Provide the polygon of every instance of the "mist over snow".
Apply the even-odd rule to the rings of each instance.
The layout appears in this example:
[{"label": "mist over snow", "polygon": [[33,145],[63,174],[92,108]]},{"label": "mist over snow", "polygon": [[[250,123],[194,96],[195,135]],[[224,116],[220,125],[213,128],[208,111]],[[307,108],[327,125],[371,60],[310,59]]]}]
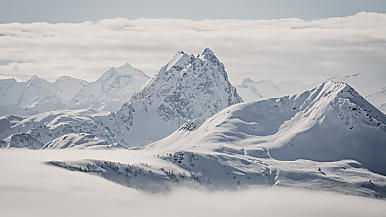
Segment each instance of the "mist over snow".
[{"label": "mist over snow", "polygon": [[189,53],[199,53],[204,47],[210,47],[225,64],[231,81],[239,84],[246,76],[256,80],[296,80],[304,82],[314,82],[333,77],[359,73],[362,75],[361,80],[365,82],[370,90],[360,87],[359,91],[366,95],[376,91],[372,86],[384,86],[386,79],[384,68],[386,61],[386,14],[361,12],[352,16],[306,21],[297,18],[270,20],[195,20],[173,19],[141,19],[129,20],[125,18],[106,19],[95,22],[71,23],[16,23],[0,24],[0,77],[16,77],[25,81],[35,74],[44,79],[54,80],[61,75],[68,75],[94,82],[109,67],[129,62],[151,76],[178,50],[183,50]]},{"label": "mist over snow", "polygon": [[41,162],[53,159],[74,159],[87,155],[92,158],[105,156],[108,160],[111,156],[124,162],[136,162],[146,159],[146,157],[129,151],[117,152],[112,155],[105,151],[100,152],[68,151],[43,151],[13,150],[0,150],[0,168],[2,175],[0,182],[0,208],[2,216],[27,216],[31,215],[43,217],[58,216],[132,216],[271,216],[301,217],[305,216],[336,216],[343,217],[366,216],[370,217],[383,216],[386,211],[386,201],[361,197],[346,196],[339,194],[295,189],[273,188],[254,188],[235,191],[207,191],[189,188],[176,188],[170,192],[157,194],[147,193],[124,187],[93,175],[88,175],[48,166]]}]

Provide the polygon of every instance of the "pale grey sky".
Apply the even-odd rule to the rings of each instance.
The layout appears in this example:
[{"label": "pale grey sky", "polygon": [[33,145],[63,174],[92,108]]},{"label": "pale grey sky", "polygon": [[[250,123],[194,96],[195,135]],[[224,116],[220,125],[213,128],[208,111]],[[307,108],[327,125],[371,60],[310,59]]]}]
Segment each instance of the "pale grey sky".
[{"label": "pale grey sky", "polygon": [[180,50],[190,53],[198,54],[207,47],[211,48],[226,67],[230,80],[235,84],[240,83],[247,76],[255,80],[293,80],[313,82],[332,77],[356,74],[361,74],[361,81],[371,88],[385,86],[386,80],[386,13],[367,13],[363,12],[350,16],[306,21],[299,19],[253,20],[198,20],[176,19],[129,19],[123,18],[105,19],[94,22],[72,23],[24,23],[0,24],[0,77],[15,77],[27,81],[33,74],[51,81],[63,75],[67,75],[92,81],[98,78],[111,66],[119,66],[128,62],[151,76]]},{"label": "pale grey sky", "polygon": [[30,22],[41,21],[53,23],[60,22],[71,22],[94,21],[105,18],[111,18],[122,17],[130,19],[139,18],[173,18],[196,19],[269,19],[295,17],[308,20],[322,18],[352,15],[361,11],[386,13],[386,0],[0,0],[0,23],[17,22]]},{"label": "pale grey sky", "polygon": [[[52,81],[63,75],[67,75],[92,81],[98,78],[111,66],[119,66],[128,62],[151,76],[179,50],[197,54],[207,47],[211,48],[225,65],[231,82],[235,84],[240,83],[246,76],[256,80],[295,80],[307,82],[315,82],[327,78],[358,74],[359,83],[366,84],[367,89],[359,88],[362,94],[372,93],[386,84],[386,0],[254,0],[224,0],[220,1],[198,0],[183,1],[179,0],[158,1],[145,0],[137,1],[109,0],[62,0],[0,0],[0,78],[14,77],[21,80],[28,80],[33,74]],[[136,19],[144,16],[147,19]]]}]

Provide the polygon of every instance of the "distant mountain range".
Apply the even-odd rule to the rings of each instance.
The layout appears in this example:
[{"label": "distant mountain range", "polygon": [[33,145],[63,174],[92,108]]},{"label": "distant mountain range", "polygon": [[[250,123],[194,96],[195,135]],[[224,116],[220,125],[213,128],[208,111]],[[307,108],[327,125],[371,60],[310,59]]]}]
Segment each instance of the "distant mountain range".
[{"label": "distant mountain range", "polygon": [[127,63],[119,68],[111,68],[100,77],[97,81],[90,83],[86,81],[66,76],[60,77],[54,82],[49,82],[34,75],[28,82],[18,82],[14,79],[6,79],[0,80],[0,115],[6,115],[10,114],[14,115],[25,116],[56,110],[73,109],[84,109],[88,108],[101,109],[109,111],[117,111],[127,101],[128,101],[133,93],[138,90],[147,82],[149,78],[146,74]]}]

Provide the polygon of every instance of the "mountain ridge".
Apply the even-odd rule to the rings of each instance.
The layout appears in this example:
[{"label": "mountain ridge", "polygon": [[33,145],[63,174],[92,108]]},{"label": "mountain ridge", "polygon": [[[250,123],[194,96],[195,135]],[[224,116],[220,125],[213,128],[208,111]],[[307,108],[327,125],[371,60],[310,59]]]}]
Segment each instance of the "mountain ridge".
[{"label": "mountain ridge", "polygon": [[307,159],[321,161],[329,161],[349,158],[358,160],[371,170],[386,174],[386,168],[382,164],[382,158],[386,153],[385,140],[386,142],[386,116],[362,97],[351,87],[345,83],[328,81],[313,89],[295,95],[253,102],[238,104],[223,110],[196,127],[183,127],[165,139],[150,145],[151,149],[167,152],[171,150],[192,151],[197,149],[199,145],[204,146],[200,150],[224,152],[224,150],[236,153],[246,153],[252,156],[271,157],[283,160]]},{"label": "mountain ridge", "polygon": [[[52,112],[34,116],[21,121],[18,125],[27,127],[18,127],[11,125],[3,128],[4,136],[8,135],[6,146],[17,146],[25,139],[30,139],[34,148],[36,147],[34,140],[40,141],[43,145],[56,138],[68,133],[87,133],[98,137],[110,143],[116,143],[126,146],[141,146],[165,137],[180,127],[183,123],[189,119],[209,117],[228,106],[242,101],[235,88],[230,84],[224,66],[214,55],[210,50],[205,50],[202,58],[179,52],[164,66],[158,72],[142,89],[134,94],[128,102],[124,104],[120,110],[106,115],[99,115],[95,111],[85,112],[81,110]],[[4,124],[11,123],[11,120],[3,119]],[[28,125],[23,123],[28,121]]]}]

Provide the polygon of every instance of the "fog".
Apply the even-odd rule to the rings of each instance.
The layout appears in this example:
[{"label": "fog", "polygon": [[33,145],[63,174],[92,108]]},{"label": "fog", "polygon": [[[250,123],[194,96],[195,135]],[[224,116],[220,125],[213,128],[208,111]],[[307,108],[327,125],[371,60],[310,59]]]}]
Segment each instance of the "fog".
[{"label": "fog", "polygon": [[48,160],[85,159],[95,158],[114,159],[125,162],[135,162],[148,157],[140,155],[135,159],[137,152],[131,151],[107,152],[99,151],[50,151],[8,150],[0,150],[0,216],[7,216],[94,216],[193,216],[311,216],[383,216],[386,211],[386,201],[368,198],[329,193],[283,188],[253,188],[236,191],[208,191],[186,188],[179,188],[163,193],[147,193],[125,187],[106,180],[101,177],[77,172],[73,172],[47,165],[43,162]]},{"label": "fog", "polygon": [[100,185],[100,189],[82,189],[72,188],[61,194],[57,192],[34,189],[6,189],[2,188],[0,197],[2,216],[122,216],[266,216],[349,216],[383,216],[386,211],[386,201],[365,198],[299,190],[271,188],[265,189],[255,189],[227,192],[207,192],[189,189],[178,189],[166,194],[147,194],[129,189],[117,189],[121,186],[110,187]]}]

